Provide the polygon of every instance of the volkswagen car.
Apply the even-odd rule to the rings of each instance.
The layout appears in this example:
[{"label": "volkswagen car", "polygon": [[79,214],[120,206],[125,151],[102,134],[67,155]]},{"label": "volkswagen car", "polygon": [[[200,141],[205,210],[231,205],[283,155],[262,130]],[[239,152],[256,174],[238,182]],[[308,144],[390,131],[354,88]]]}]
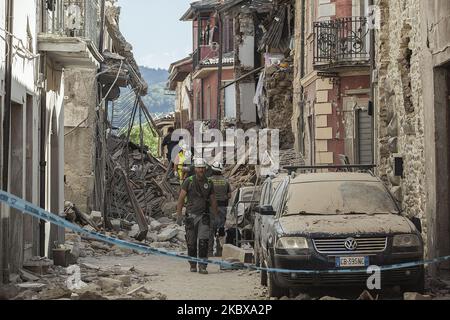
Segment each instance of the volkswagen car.
[{"label": "volkswagen car", "polygon": [[[261,272],[261,283],[268,286],[270,297],[286,296],[289,288],[350,286],[365,287],[370,274],[355,270],[365,270],[370,266],[383,266],[423,260],[424,248],[421,232],[420,220],[404,217],[396,201],[381,181],[369,173],[320,173],[304,174],[286,177],[273,194],[270,205],[256,207],[258,214],[265,217],[262,222],[258,255],[263,267],[287,270],[340,270],[336,273],[291,273]],[[424,266],[410,267],[381,272],[381,287],[400,286],[406,290],[423,291],[424,281]]]}]

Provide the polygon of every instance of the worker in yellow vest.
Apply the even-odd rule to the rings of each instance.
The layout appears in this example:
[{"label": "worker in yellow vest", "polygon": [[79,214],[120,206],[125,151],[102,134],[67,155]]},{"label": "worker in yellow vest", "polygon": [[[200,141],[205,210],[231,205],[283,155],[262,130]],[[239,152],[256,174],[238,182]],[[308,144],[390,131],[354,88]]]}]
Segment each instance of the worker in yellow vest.
[{"label": "worker in yellow vest", "polygon": [[179,151],[175,159],[174,164],[174,171],[180,182],[181,186],[186,179],[188,175],[189,169],[188,171],[188,166],[190,163],[191,153],[188,149],[188,147],[186,143],[182,140],[181,140],[179,144]]}]

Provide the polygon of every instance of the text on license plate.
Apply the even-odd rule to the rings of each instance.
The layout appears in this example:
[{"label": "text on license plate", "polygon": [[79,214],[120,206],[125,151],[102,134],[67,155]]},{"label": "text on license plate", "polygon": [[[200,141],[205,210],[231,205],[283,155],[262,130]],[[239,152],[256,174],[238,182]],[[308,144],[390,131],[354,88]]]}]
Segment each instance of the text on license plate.
[{"label": "text on license plate", "polygon": [[336,267],[364,267],[369,266],[369,257],[340,257],[336,258]]}]

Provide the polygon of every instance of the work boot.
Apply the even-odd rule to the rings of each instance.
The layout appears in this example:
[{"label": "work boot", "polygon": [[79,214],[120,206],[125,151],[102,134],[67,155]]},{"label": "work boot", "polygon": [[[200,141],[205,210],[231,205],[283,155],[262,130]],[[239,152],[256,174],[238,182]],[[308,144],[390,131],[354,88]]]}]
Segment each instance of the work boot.
[{"label": "work boot", "polygon": [[197,264],[195,264],[191,263],[190,266],[190,272],[195,273],[197,273]]},{"label": "work boot", "polygon": [[199,269],[198,273],[204,275],[208,275],[208,271],[207,271],[205,266],[200,266]]}]

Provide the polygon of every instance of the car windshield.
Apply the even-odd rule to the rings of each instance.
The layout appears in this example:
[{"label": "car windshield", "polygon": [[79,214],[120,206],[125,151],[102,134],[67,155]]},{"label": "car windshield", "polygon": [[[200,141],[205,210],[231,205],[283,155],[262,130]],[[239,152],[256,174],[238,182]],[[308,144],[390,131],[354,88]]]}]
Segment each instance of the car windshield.
[{"label": "car windshield", "polygon": [[399,214],[398,209],[394,201],[381,183],[377,182],[351,181],[326,181],[320,182],[293,184],[289,187],[286,206],[282,215],[296,215],[300,214],[309,215],[341,215],[364,214]]}]

